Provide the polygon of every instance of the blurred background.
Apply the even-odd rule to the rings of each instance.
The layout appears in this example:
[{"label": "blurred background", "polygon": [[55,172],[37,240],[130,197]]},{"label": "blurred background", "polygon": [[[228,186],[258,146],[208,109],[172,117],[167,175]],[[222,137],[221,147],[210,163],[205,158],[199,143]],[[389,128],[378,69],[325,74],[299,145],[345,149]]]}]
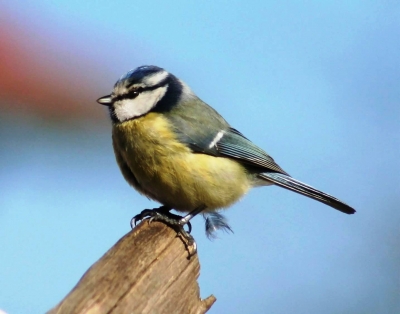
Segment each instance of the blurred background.
[{"label": "blurred background", "polygon": [[219,111],[231,124],[264,149],[291,175],[345,201],[358,210],[354,216],[347,216],[315,201],[276,187],[255,189],[226,213],[235,234],[219,234],[219,239],[210,242],[204,235],[204,220],[198,216],[193,223],[201,267],[200,284],[202,298],[214,293],[218,300],[208,313],[400,313],[400,53],[400,5],[398,1],[215,1],[211,2],[165,1],[17,1],[0,2],[0,309],[10,313],[42,313],[54,306],[71,290],[86,270],[129,230],[130,219],[143,209],[159,205],[137,194],[124,180],[115,162],[111,144],[111,127],[106,109],[94,101],[101,96],[108,94],[118,77],[134,67],[151,64],[163,67],[187,82],[200,97]]}]

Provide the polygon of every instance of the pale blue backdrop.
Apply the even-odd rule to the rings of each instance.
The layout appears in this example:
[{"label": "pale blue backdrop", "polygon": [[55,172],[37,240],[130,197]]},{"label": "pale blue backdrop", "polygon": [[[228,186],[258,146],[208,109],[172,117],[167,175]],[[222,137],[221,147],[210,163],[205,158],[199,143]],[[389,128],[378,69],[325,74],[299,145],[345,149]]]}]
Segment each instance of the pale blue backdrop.
[{"label": "pale blue backdrop", "polygon": [[202,99],[217,109],[236,128],[267,151],[291,175],[340,198],[356,208],[357,214],[348,216],[317,202],[276,187],[256,189],[226,212],[235,234],[219,234],[219,239],[211,242],[205,237],[202,217],[195,218],[193,233],[198,243],[201,266],[200,284],[202,298],[214,293],[218,300],[209,313],[400,313],[400,164],[400,40],[400,4],[395,1],[154,1],[37,1],[27,4],[26,0],[0,3],[0,21],[3,16],[56,50],[69,69],[68,57],[74,56],[98,66],[96,74],[82,73],[97,89],[91,102],[81,104],[94,112],[103,112],[99,121],[89,115],[69,121],[47,121],[40,115],[5,111],[0,119],[0,308],[9,313],[42,313],[51,308],[69,292],[89,266],[129,230],[129,219],[142,209],[157,206],[131,189],[120,174],[113,156],[108,118],[105,108],[95,103],[96,98],[109,93],[115,81],[125,72],[140,65],[151,64],[163,67],[185,80]]}]

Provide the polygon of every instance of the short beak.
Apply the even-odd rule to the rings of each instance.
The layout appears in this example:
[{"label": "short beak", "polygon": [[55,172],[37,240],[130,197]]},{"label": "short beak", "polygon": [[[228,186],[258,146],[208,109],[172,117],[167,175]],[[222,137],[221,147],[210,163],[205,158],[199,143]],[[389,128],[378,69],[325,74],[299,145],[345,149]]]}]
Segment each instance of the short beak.
[{"label": "short beak", "polygon": [[111,95],[107,95],[102,97],[98,99],[97,98],[97,102],[102,105],[109,106],[112,104],[112,99]]}]

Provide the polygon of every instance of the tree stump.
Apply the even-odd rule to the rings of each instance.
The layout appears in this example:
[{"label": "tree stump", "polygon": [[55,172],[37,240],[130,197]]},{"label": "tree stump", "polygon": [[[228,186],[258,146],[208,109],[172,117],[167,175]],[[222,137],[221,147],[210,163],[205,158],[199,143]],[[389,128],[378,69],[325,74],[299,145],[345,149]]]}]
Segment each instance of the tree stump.
[{"label": "tree stump", "polygon": [[162,223],[156,222],[149,223],[145,220],[118,241],[103,257],[90,267],[70,293],[54,308],[49,311],[50,314],[73,313],[186,313],[206,313],[216,300],[213,294],[204,300],[200,298],[199,286],[196,280],[199,276],[200,266],[197,254],[188,259],[189,254],[185,244],[173,229]]}]

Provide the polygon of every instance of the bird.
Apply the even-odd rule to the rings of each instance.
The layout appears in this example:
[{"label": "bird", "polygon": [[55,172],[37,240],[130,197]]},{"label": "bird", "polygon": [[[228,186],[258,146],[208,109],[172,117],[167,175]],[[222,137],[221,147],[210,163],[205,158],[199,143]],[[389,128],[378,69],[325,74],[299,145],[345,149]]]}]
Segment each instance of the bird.
[{"label": "bird", "polygon": [[[232,126],[213,108],[199,98],[188,85],[171,73],[157,66],[145,65],[128,72],[117,80],[110,94],[99,98],[96,102],[107,107],[112,124],[112,142],[116,160],[125,180],[141,194],[160,203],[162,207],[151,209],[146,209],[132,218],[131,226],[144,219],[162,221],[176,228],[189,245],[197,249],[194,239],[191,235],[190,219],[201,213],[206,218],[206,235],[212,238],[216,230],[232,231],[221,210],[233,205],[252,188],[275,185],[303,195],[318,201],[346,214],[354,214],[356,210],[340,200],[292,177],[278,165],[272,157]],[[186,215],[182,216],[171,213],[172,209]],[[187,225],[188,231],[183,227]]]}]

